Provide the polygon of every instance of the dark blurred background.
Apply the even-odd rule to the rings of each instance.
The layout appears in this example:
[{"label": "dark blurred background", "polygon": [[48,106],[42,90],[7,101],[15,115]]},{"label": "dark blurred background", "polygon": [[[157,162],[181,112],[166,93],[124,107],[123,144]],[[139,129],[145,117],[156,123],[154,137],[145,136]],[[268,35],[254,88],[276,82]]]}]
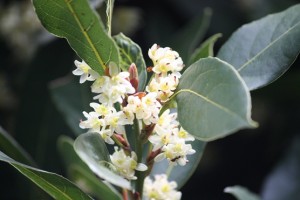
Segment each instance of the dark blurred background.
[{"label": "dark blurred background", "polygon": [[[1,0],[0,6],[0,125],[10,133],[29,153],[36,161],[40,168],[61,174],[65,173],[56,145],[57,137],[62,134],[75,137],[54,103],[48,88],[56,80],[66,76],[70,76],[74,66],[75,55],[64,39],[58,39],[49,34],[42,28],[33,11],[30,1]],[[263,196],[263,199],[272,200],[271,194],[275,194],[285,187],[294,188],[299,192],[290,199],[300,199],[300,160],[299,142],[300,134],[300,63],[298,59],[283,77],[270,85],[252,92],[253,110],[253,119],[260,124],[259,128],[252,130],[244,130],[220,140],[208,143],[202,160],[195,174],[181,190],[183,194],[183,199],[196,200],[230,200],[235,198],[222,192],[225,187],[235,185],[242,185]],[[142,47],[147,60],[147,50],[154,43],[174,48],[184,42],[184,38],[181,33],[190,22],[197,18],[204,12],[212,13],[211,19],[207,30],[203,36],[203,40],[216,33],[222,33],[223,37],[215,44],[215,53],[237,27],[262,17],[270,13],[279,12],[299,2],[295,0],[191,0],[187,1],[177,0],[156,0],[150,1],[128,0],[116,0],[113,22],[113,33],[123,32]],[[0,162],[0,199],[46,199],[42,191],[39,197],[26,187],[31,183],[14,169],[6,164]]]}]

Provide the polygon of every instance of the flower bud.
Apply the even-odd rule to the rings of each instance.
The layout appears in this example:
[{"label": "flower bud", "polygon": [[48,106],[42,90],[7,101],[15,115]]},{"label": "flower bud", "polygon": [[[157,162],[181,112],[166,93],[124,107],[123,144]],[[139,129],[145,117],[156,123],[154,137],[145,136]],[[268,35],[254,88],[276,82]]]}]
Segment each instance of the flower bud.
[{"label": "flower bud", "polygon": [[138,71],[136,65],[133,63],[132,63],[129,68],[129,70],[128,70],[130,75],[129,77],[131,85],[135,88],[136,92],[137,91],[139,82],[138,77]]}]

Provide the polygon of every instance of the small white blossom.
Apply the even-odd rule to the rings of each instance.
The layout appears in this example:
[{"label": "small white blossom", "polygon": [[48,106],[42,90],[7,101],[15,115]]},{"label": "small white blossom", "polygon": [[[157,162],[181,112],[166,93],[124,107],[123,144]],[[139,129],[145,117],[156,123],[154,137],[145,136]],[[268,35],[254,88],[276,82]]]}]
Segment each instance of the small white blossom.
[{"label": "small white blossom", "polygon": [[103,119],[99,119],[99,114],[95,113],[97,112],[92,112],[88,113],[84,111],[83,114],[87,119],[88,120],[82,121],[80,122],[79,127],[83,129],[89,129],[89,132],[98,132],[100,131],[100,127],[105,125],[105,123]]},{"label": "small white blossom", "polygon": [[177,137],[186,141],[193,141],[196,139],[181,127],[180,129],[176,128],[177,129],[173,129],[173,131],[176,136]]},{"label": "small white blossom", "polygon": [[177,142],[175,143],[171,143],[167,145],[163,146],[162,151],[162,153],[161,153],[155,157],[155,161],[157,162],[162,160],[165,158],[169,160],[169,162],[171,162],[175,164],[178,164],[182,166],[186,165],[186,164],[188,161],[186,157],[187,155],[194,154],[195,152],[194,148],[193,150],[191,144],[186,144],[184,140],[177,140]]},{"label": "small white blossom", "polygon": [[117,102],[122,103],[123,99],[124,99],[126,94],[131,94],[135,93],[135,89],[134,88],[131,84],[129,80],[129,73],[127,72],[122,72],[118,73],[118,68],[114,65],[110,65],[109,72],[110,72],[110,76],[102,76],[98,77],[91,87],[92,88],[92,92],[97,93],[99,94],[93,98],[99,100],[100,103],[111,106],[115,103]]},{"label": "small white blossom", "polygon": [[136,118],[142,120],[147,125],[148,125],[152,123],[156,123],[158,119],[158,115],[161,107],[161,104],[157,101],[155,93],[147,93],[149,94],[144,94],[146,95],[142,97],[134,96],[132,95],[128,97],[128,103],[126,107],[124,108],[127,112],[131,112],[135,114]]},{"label": "small white blossom", "polygon": [[160,175],[155,175],[154,180],[153,182],[149,176],[145,178],[144,185],[143,193],[145,198],[145,200],[180,200],[182,193],[176,190],[177,184],[175,181],[168,182],[166,174],[162,174]]},{"label": "small white blossom", "polygon": [[168,47],[163,48],[159,47],[156,43],[148,50],[148,55],[152,61],[154,65],[152,69],[154,73],[158,74],[165,77],[165,75],[166,77],[168,72],[177,72],[181,71],[184,66],[182,59],[176,51],[174,51]]},{"label": "small white blossom", "polygon": [[99,74],[93,70],[92,70],[90,66],[84,62],[85,61],[80,62],[76,60],[74,62],[77,68],[71,72],[75,75],[80,76],[80,83],[84,83],[86,80],[91,81],[93,81],[99,77]]},{"label": "small white blossom", "polygon": [[147,166],[141,163],[137,163],[137,158],[136,153],[132,151],[131,154],[131,156],[127,156],[125,153],[123,149],[118,150],[118,147],[115,147],[115,151],[112,156],[111,154],[110,157],[110,158],[117,172],[125,178],[129,180],[136,180],[137,178],[138,177],[134,176],[135,172],[135,170],[142,171],[143,171],[147,170]]}]

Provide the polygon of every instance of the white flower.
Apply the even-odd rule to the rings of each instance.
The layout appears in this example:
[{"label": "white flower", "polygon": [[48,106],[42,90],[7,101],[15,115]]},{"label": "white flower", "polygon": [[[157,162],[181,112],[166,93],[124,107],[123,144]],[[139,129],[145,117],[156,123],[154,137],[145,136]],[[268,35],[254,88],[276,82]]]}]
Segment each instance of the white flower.
[{"label": "white flower", "polygon": [[162,48],[155,44],[148,50],[148,55],[152,61],[154,66],[152,67],[153,72],[162,76],[167,76],[168,71],[169,72],[177,72],[181,71],[184,66],[182,59],[176,51],[174,51],[168,47]]},{"label": "white flower", "polygon": [[124,99],[126,94],[132,94],[136,91],[135,90],[129,81],[129,73],[127,72],[121,72],[117,74],[115,70],[111,70],[113,74],[109,77],[110,76],[102,76],[98,78],[97,79],[93,84],[92,87],[92,92],[96,93],[100,93],[94,97],[94,99],[98,99],[100,103],[111,106],[115,103],[117,102],[122,103],[123,99]]},{"label": "white flower", "polygon": [[156,97],[156,93],[148,93],[141,97],[132,95],[128,97],[128,103],[126,107],[124,108],[127,112],[131,112],[135,114],[136,118],[142,120],[147,125],[151,124],[152,123],[156,123],[158,119],[158,115],[161,107],[161,104],[157,101]]},{"label": "white flower", "polygon": [[87,119],[88,120],[82,121],[80,122],[79,127],[83,129],[89,129],[89,132],[98,132],[100,131],[100,127],[105,125],[105,124],[104,120],[99,118],[99,116],[96,112],[92,112],[88,113],[84,111],[83,114]]},{"label": "white flower", "polygon": [[134,176],[135,172],[135,170],[142,171],[143,171],[147,170],[147,166],[141,163],[137,163],[137,158],[136,153],[132,151],[131,154],[131,156],[127,156],[124,151],[123,149],[118,150],[118,147],[115,147],[115,151],[112,156],[111,154],[110,157],[112,163],[116,169],[117,172],[125,178],[129,180],[136,180],[137,178],[138,177]]},{"label": "white flower", "polygon": [[77,68],[71,72],[75,75],[81,76],[80,77],[80,83],[84,83],[87,79],[89,81],[93,81],[100,76],[99,75],[99,74],[90,68],[90,66],[84,62],[85,61],[80,62],[76,60],[74,62]]},{"label": "white flower", "polygon": [[167,145],[163,146],[162,151],[163,152],[156,156],[154,160],[157,162],[162,160],[165,158],[166,158],[171,162],[175,164],[180,164],[178,165],[184,166],[188,161],[186,157],[188,155],[193,154],[197,151],[193,150],[191,144],[186,144],[184,140],[177,140],[176,143],[170,143]]},{"label": "white flower", "polygon": [[173,129],[174,134],[179,138],[184,140],[187,141],[193,141],[196,139],[181,127],[180,129],[176,128],[178,129]]},{"label": "white flower", "polygon": [[151,80],[148,86],[146,87],[146,91],[151,92],[153,92],[157,93],[157,98],[161,100],[163,102],[167,101],[172,94],[174,94],[174,89],[175,91],[179,82],[179,79],[181,75],[181,74],[177,72],[175,73],[168,74],[168,76],[157,76]]},{"label": "white flower", "polygon": [[155,175],[154,180],[153,182],[149,176],[145,178],[144,185],[143,193],[145,198],[145,200],[180,200],[181,198],[181,192],[177,191],[176,192],[177,183],[174,181],[169,182],[166,175],[164,174],[160,174],[162,175]]}]

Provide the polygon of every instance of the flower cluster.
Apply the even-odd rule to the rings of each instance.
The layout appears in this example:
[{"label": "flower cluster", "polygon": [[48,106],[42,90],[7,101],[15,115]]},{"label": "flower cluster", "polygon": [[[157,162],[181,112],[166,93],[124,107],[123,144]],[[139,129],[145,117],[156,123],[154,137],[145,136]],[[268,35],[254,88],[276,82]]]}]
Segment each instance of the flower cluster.
[{"label": "flower cluster", "polygon": [[154,145],[153,150],[155,151],[161,149],[162,152],[155,157],[155,161],[160,161],[166,158],[172,163],[177,164],[184,166],[188,161],[186,157],[188,155],[195,153],[195,150],[193,150],[191,144],[186,144],[187,141],[194,141],[194,137],[187,133],[183,128],[179,128],[179,123],[176,119],[177,117],[177,113],[171,113],[168,108],[159,118],[158,122],[154,129],[155,134],[149,137],[149,141]]},{"label": "flower cluster", "polygon": [[177,187],[177,183],[174,181],[168,182],[167,178],[168,177],[164,174],[160,175],[156,175],[155,174],[154,181],[150,179],[152,178],[146,177],[144,183],[144,191],[143,189],[144,195],[146,200],[179,200],[181,197],[181,192],[176,191],[175,188]]},{"label": "flower cluster", "polygon": [[[174,93],[181,77],[180,71],[184,68],[183,62],[178,53],[167,47],[162,48],[155,44],[149,49],[148,54],[153,63],[152,71],[153,75],[145,89],[145,92],[138,92],[138,75],[137,68],[133,62],[130,66],[128,72],[124,71],[120,72],[118,66],[111,62],[102,77],[84,62],[75,61],[76,68],[73,72],[74,75],[80,76],[80,83],[87,81],[93,81],[91,88],[91,92],[98,94],[93,98],[100,103],[93,102],[89,104],[94,110],[90,112],[82,112],[86,119],[81,121],[79,125],[82,129],[86,129],[90,132],[98,132],[107,144],[117,144],[115,151],[110,157],[113,168],[120,175],[129,180],[136,180],[135,170],[144,171],[149,167],[141,163],[138,163],[136,153],[132,150],[130,145],[126,138],[125,125],[132,125],[137,123],[141,130],[149,127],[146,134],[139,130],[142,140],[148,139],[153,146],[152,152],[147,156],[153,155],[153,152],[159,152],[151,158],[157,161],[167,158],[170,163],[178,164],[182,166],[188,162],[187,155],[195,153],[191,145],[186,143],[195,139],[183,129],[177,120],[177,112],[172,112],[168,109],[161,114],[161,109]],[[145,181],[145,195],[150,199],[180,199],[181,193],[174,190],[176,186],[175,182],[168,182],[165,175],[156,176],[154,181],[147,177]]]}]

